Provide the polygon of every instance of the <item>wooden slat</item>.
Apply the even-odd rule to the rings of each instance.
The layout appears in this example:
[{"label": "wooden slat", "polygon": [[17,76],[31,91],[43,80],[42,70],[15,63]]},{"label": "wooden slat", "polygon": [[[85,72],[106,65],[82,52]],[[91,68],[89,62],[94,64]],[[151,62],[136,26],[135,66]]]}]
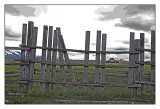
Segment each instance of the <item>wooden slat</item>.
[{"label": "wooden slat", "polygon": [[[106,43],[107,35],[106,34],[102,34],[102,51],[106,51]],[[103,67],[101,67],[101,74],[100,79],[100,83],[103,84],[105,83],[105,68]],[[107,54],[103,53],[101,55],[101,65],[105,65],[106,59],[106,55]],[[104,92],[104,87],[100,87],[100,91],[101,93]]]},{"label": "wooden slat", "polygon": [[29,65],[29,63],[5,63],[5,65],[14,65],[12,66],[16,65],[14,66],[21,65],[23,66],[24,65]]},{"label": "wooden slat", "polygon": [[[90,45],[90,31],[86,31],[85,42],[85,51],[89,51]],[[88,66],[84,66],[84,74],[83,81],[84,83],[88,83]],[[85,60],[85,64],[88,65],[89,63],[89,53],[85,53],[85,58],[84,56]],[[87,86],[83,86],[83,91],[86,92],[87,92]]]},{"label": "wooden slat", "polygon": [[[26,48],[18,47],[5,47],[5,49],[14,50],[30,50],[30,48]],[[26,29],[28,28],[24,26],[23,28]],[[24,35],[26,34],[22,32],[22,35]],[[27,30],[24,30],[25,33]],[[27,24],[23,24],[26,25],[27,27]]]},{"label": "wooden slat", "polygon": [[140,52],[134,51],[135,52],[127,51],[105,51],[107,52],[99,51],[100,52],[96,51],[91,51],[93,50],[87,51],[83,50],[71,49],[58,49],[45,47],[37,46],[25,46],[19,45],[22,47],[36,48],[39,49],[48,49],[46,50],[50,49],[48,50],[53,50],[65,52],[67,51],[71,52],[75,52],[88,53],[100,53],[113,54],[136,54]]},{"label": "wooden slat", "polygon": [[[56,77],[55,79],[56,73],[56,63],[57,51],[53,51],[52,54],[52,63],[55,65],[52,65],[52,69],[51,73],[52,71],[51,76],[51,81],[55,82]],[[57,46],[57,41],[58,43],[57,38],[56,30],[54,30],[54,35],[53,44],[53,48],[55,48],[56,50]],[[55,90],[55,84],[51,84],[51,92],[54,92]]]},{"label": "wooden slat", "polygon": [[146,81],[135,81],[135,83],[143,85],[145,84],[148,85],[155,85],[155,83]]},{"label": "wooden slat", "polygon": [[86,86],[95,86],[106,87],[104,86],[111,87],[133,87],[131,88],[141,87],[141,84],[135,84],[131,85],[125,84],[102,84],[90,83],[86,83],[76,82],[78,83],[67,82],[61,83],[63,82],[55,82],[51,81],[39,80],[33,79],[35,80],[25,80],[21,81],[13,80],[8,80],[4,82],[7,84],[11,84],[24,83],[28,83],[28,81],[31,82],[36,82],[39,83],[39,82],[43,83],[41,82],[46,83],[58,84],[73,85],[78,85],[83,86],[81,85]]},{"label": "wooden slat", "polygon": [[[120,77],[128,77],[128,75],[127,74],[115,73],[105,72],[106,77],[107,76]],[[84,71],[72,70],[73,73],[82,73],[83,75]],[[60,69],[56,69],[56,72],[61,72],[61,70]],[[88,74],[95,74],[95,72],[88,72]],[[35,71],[42,71],[39,69],[35,69]],[[67,70],[65,70],[65,73],[69,73],[69,71]]]},{"label": "wooden slat", "polygon": [[[70,61],[67,51],[62,53],[64,53],[64,56],[67,66],[68,69],[71,77],[71,81],[73,82],[77,82],[76,81],[74,74],[73,72],[72,74],[72,69],[70,65]],[[66,48],[63,37],[62,36],[61,34],[59,37],[61,43],[60,43],[63,49],[67,49]],[[79,90],[77,88],[77,86],[74,86],[75,91]]]},{"label": "wooden slat", "polygon": [[57,63],[55,64],[51,62],[46,61],[34,60],[35,61],[28,60],[14,59],[17,61],[21,61],[19,60],[26,62],[32,62],[39,63],[48,64],[55,65],[68,66],[86,66],[90,67],[88,66],[93,67],[101,67],[114,68],[136,68],[139,66],[137,65],[131,66],[127,65],[123,65],[119,66],[121,65],[117,66],[105,65],[88,64],[81,64],[77,63],[63,64]]},{"label": "wooden slat", "polygon": [[[140,81],[144,81],[145,80],[144,75],[144,65],[145,64],[140,64]],[[140,33],[140,49],[144,49],[144,33]],[[140,51],[140,62],[144,63],[142,62],[144,62],[144,51]],[[140,85],[142,86],[140,90],[141,90],[141,95],[144,95],[145,91],[145,85],[144,84]]]},{"label": "wooden slat", "polygon": [[[31,46],[31,41],[32,33],[34,25],[34,22],[30,21],[28,23],[28,28],[27,41],[27,46]],[[25,68],[25,79],[28,79],[29,77],[29,73],[30,71],[29,66],[31,65],[26,65]],[[30,50],[27,50],[26,53],[26,59],[30,60],[30,56],[31,58],[30,54]],[[24,87],[24,92],[28,92],[29,86],[29,84],[26,84]],[[30,63],[29,62],[29,64],[30,64]]]},{"label": "wooden slat", "polygon": [[[58,43],[58,48],[61,49],[62,49],[62,46],[60,40],[61,32],[60,28],[56,28],[57,35]],[[66,82],[66,77],[64,69],[64,66],[60,65],[61,73],[61,82],[63,82],[61,83]],[[64,60],[63,55],[64,57],[64,52],[59,51],[59,58],[60,64],[64,64]],[[66,92],[66,84],[62,84],[62,90],[64,92]]]},{"label": "wooden slat", "polygon": [[[155,51],[155,31],[151,31],[151,49],[154,51]],[[154,83],[155,83],[155,65],[151,65],[151,82]],[[151,52],[151,62],[154,63],[155,63],[155,53],[156,52]],[[154,96],[155,94],[155,85],[151,85],[151,92]]]},{"label": "wooden slat", "polygon": [[[134,77],[134,81],[139,81],[140,77],[139,79],[140,76],[139,71],[139,67],[137,67],[136,69],[135,67]],[[138,48],[139,50],[140,46],[140,41],[141,40],[137,39],[135,40],[134,41],[134,45],[135,49]],[[139,54],[135,54],[135,61],[139,61]],[[138,88],[135,88],[134,91],[135,94],[138,95]]]},{"label": "wooden slat", "polygon": [[[135,83],[133,83],[134,81],[134,68],[129,68],[128,79],[128,84],[131,85]],[[134,35],[136,35],[132,32],[130,32],[130,52],[134,52],[135,51],[134,44]],[[134,66],[134,54],[129,54],[129,64],[130,66]],[[129,94],[133,93],[133,88],[128,88],[128,92]]]},{"label": "wooden slat", "polygon": [[[100,52],[98,51],[100,51],[101,41],[101,31],[97,31],[97,35],[96,44],[96,51]],[[99,78],[100,68],[99,67],[95,67],[95,83],[99,83]],[[96,53],[96,65],[100,65],[100,53]],[[99,87],[96,87],[95,85],[94,91],[95,93],[99,92]]]},{"label": "wooden slat", "polygon": [[[22,45],[26,45],[26,40],[27,28],[27,24],[23,24],[22,31]],[[24,65],[20,65],[20,70],[19,77],[20,80],[25,78],[25,66]],[[24,84],[19,84],[19,91],[20,93],[24,91],[24,90],[23,87],[24,89]],[[21,59],[25,59],[25,50],[21,50]],[[25,64],[25,63],[21,61],[21,63],[19,64]]]},{"label": "wooden slat", "polygon": [[[42,46],[45,47],[47,46],[47,40],[48,30],[48,26],[44,26],[43,29],[43,41]],[[45,74],[45,64],[43,63],[41,63],[41,69],[40,80],[44,80],[45,76],[44,78]],[[46,49],[42,49],[42,61],[46,61]],[[40,92],[43,92],[44,84],[45,83],[40,83]]]},{"label": "wooden slat", "polygon": [[[37,44],[37,39],[38,27],[34,27],[32,32],[34,32],[32,34],[31,45],[34,46]],[[33,79],[34,71],[34,67],[35,63],[33,62],[31,62],[29,68],[30,66],[29,70],[30,68],[29,79]],[[35,59],[36,51],[37,50],[32,48],[31,51],[31,55],[30,53],[31,58],[30,56],[31,61]],[[28,92],[31,93],[32,93],[33,86],[33,82],[29,82],[29,87]]]},{"label": "wooden slat", "polygon": [[[20,76],[20,73],[16,73],[14,74],[5,74],[5,78],[13,77],[17,77]],[[24,78],[23,77],[23,79],[24,79]]]},{"label": "wooden slat", "polygon": [[[52,45],[52,38],[53,30],[53,26],[49,26],[49,30],[48,43],[48,47],[50,47],[51,49]],[[45,80],[50,80],[50,64],[47,64],[46,71]],[[47,61],[50,62],[51,62],[51,50],[48,50],[47,55]],[[46,83],[45,86],[47,93],[49,90],[49,83]]]}]

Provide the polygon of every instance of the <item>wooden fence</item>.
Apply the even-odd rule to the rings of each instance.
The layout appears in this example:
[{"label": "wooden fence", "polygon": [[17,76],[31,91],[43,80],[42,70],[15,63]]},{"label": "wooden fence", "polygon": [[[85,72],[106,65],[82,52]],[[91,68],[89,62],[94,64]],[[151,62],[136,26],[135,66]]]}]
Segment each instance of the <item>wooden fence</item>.
[{"label": "wooden fence", "polygon": [[[31,93],[33,90],[33,83],[38,81],[39,85],[39,92],[43,92],[44,90],[54,92],[55,90],[55,84],[61,84],[63,92],[66,92],[67,85],[73,85],[75,91],[78,90],[77,86],[83,86],[83,92],[87,92],[89,86],[94,86],[95,93],[100,92],[100,93],[104,92],[104,87],[128,87],[128,93],[138,94],[138,88],[140,88],[140,93],[143,94],[145,93],[145,85],[151,85],[151,93],[155,95],[155,31],[151,31],[151,49],[144,49],[144,33],[140,33],[140,39],[135,39],[134,36],[135,34],[132,32],[130,32],[130,46],[129,51],[106,51],[107,39],[107,34],[101,33],[101,31],[97,31],[96,51],[89,51],[90,45],[90,31],[86,31],[85,42],[85,50],[67,49],[66,48],[60,28],[56,28],[53,32],[53,26],[44,26],[43,31],[43,40],[42,47],[36,45],[37,41],[37,37],[38,27],[34,27],[34,22],[30,21],[29,20],[27,29],[27,24],[23,24],[22,35],[22,44],[18,47],[5,47],[5,49],[21,50],[21,59],[16,59],[21,62],[17,64],[13,63],[5,63],[5,65],[20,65],[20,73],[18,74],[5,75],[6,78],[10,77],[19,76],[18,81],[6,81],[6,83],[19,83],[19,92],[26,92]],[[106,66],[106,54],[129,54],[129,65],[113,66]],[[124,77],[128,78],[128,84],[105,84],[105,76],[113,76]],[[84,53],[84,64],[80,63],[71,63],[67,51],[74,52],[79,52]],[[129,68],[128,74],[110,73],[105,72],[105,68]],[[144,62],[144,51],[151,52],[151,62]],[[36,49],[42,49],[42,60],[35,60]],[[96,55],[95,64],[89,64],[89,53],[95,53]],[[83,82],[77,82],[75,77],[75,73],[84,73]],[[95,74],[95,82],[91,84],[88,80],[88,74]],[[84,66],[84,71],[78,71],[72,70],[72,66]],[[151,65],[151,72],[144,72],[144,64]],[[56,82],[56,72],[61,72],[61,78],[60,82]],[[34,71],[40,71],[40,78],[35,80],[34,76]],[[150,74],[151,78],[150,82],[145,81],[144,74]],[[67,82],[66,77],[66,72],[69,72],[71,78],[71,82]],[[35,63],[41,63],[41,69],[35,69]],[[89,72],[89,67],[95,67],[95,72]],[[60,65],[60,69],[56,69],[56,65]],[[57,52],[59,56],[58,63],[57,60]],[[67,66],[68,70],[65,70],[64,66]]]}]

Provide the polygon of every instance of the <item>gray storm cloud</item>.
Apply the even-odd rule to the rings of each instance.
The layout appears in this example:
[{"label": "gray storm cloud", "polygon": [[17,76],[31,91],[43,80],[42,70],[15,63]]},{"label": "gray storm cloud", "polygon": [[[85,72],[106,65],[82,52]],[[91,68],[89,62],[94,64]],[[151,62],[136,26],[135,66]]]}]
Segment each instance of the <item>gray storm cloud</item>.
[{"label": "gray storm cloud", "polygon": [[115,26],[120,27],[125,27],[137,30],[149,31],[153,29],[155,29],[155,5],[116,5],[113,10],[107,10],[106,8],[102,7],[96,10],[95,13],[101,16],[97,19],[100,21],[106,21],[116,19],[120,19],[120,22],[115,24]]},{"label": "gray storm cloud", "polygon": [[16,40],[14,41],[20,40],[21,36],[21,33],[18,33],[14,31],[9,27],[5,27],[5,39],[8,40]]},{"label": "gray storm cloud", "polygon": [[42,12],[46,13],[47,11],[47,6],[43,5],[12,5],[9,4],[5,5],[5,12],[14,16],[18,16],[22,15],[26,17],[38,17]]}]

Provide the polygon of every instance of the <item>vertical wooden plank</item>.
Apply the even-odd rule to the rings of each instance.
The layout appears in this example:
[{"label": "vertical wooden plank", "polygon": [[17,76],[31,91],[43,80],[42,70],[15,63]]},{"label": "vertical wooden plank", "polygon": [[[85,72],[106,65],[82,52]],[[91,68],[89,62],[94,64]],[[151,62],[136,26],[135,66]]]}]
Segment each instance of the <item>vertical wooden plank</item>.
[{"label": "vertical wooden plank", "polygon": [[[136,69],[135,67],[134,77],[134,81],[139,81],[140,80],[139,67],[137,67]],[[134,45],[135,49],[139,49],[140,47],[140,41],[141,40],[138,39],[134,40]],[[139,62],[139,54],[137,54],[139,53],[135,54],[135,61]],[[134,88],[134,94],[137,95],[138,95],[138,88]],[[137,65],[139,66],[138,63]]]},{"label": "vertical wooden plank", "polygon": [[[53,50],[52,55],[52,63],[53,63],[52,67],[51,80],[51,81],[55,82],[56,77],[55,79],[56,73],[56,63],[57,51],[55,50]],[[55,29],[54,31],[54,35],[53,44],[53,48],[56,49],[57,49],[57,41],[58,43],[57,38],[57,34]],[[51,84],[51,92],[54,92],[55,88],[55,84]],[[54,66],[54,64],[55,64],[55,65]]]},{"label": "vertical wooden plank", "polygon": [[[62,91],[65,92],[66,92],[66,86],[65,82],[66,84],[66,79],[64,66],[63,63],[64,65],[64,60],[63,56],[65,56],[62,54],[65,54],[61,51],[59,51],[59,59],[60,63],[61,75]],[[58,45],[58,49],[62,49],[62,47],[60,43],[61,43],[59,39],[60,39],[60,37],[61,33],[60,28],[56,28],[57,33]]]},{"label": "vertical wooden plank", "polygon": [[[27,42],[27,46],[30,46],[31,44],[32,31],[33,29],[34,23],[31,21],[29,21],[28,24],[28,31]],[[29,65],[26,65],[25,68],[25,79],[29,79],[29,71],[30,73]],[[26,55],[26,60],[30,60],[30,50],[27,50]],[[27,83],[24,88],[25,92],[28,92],[29,84]]]},{"label": "vertical wooden plank", "polygon": [[[105,66],[104,68],[106,60],[106,53],[102,53],[101,58],[101,65],[104,65],[102,68],[101,66],[101,76],[100,83],[103,84],[105,83]],[[102,34],[102,52],[106,52],[106,46],[107,34]],[[104,92],[104,87],[100,87],[100,91],[101,93]]]},{"label": "vertical wooden plank", "polygon": [[[89,57],[89,53],[85,53],[85,65],[87,66],[84,66],[84,77],[83,81],[84,83],[88,83],[88,71]],[[85,42],[85,51],[88,52],[89,52],[90,42],[90,31],[86,31]],[[87,92],[87,86],[83,86],[83,91],[86,92]]]},{"label": "vertical wooden plank", "polygon": [[[25,45],[26,45],[26,40],[27,28],[27,24],[23,24],[22,31],[22,46]],[[19,80],[20,80],[25,78],[25,74],[24,76],[25,72],[25,66],[24,65],[20,65],[20,71]],[[24,89],[24,84],[19,84],[19,92],[23,92],[24,91],[23,87]],[[21,50],[21,59],[23,59],[24,61],[25,57],[25,50]],[[23,64],[22,60],[21,63]]]},{"label": "vertical wooden plank", "polygon": [[[140,54],[140,62],[144,63],[142,62],[144,62],[144,50],[143,52],[144,48],[144,33],[140,33],[140,51],[141,49]],[[145,81],[144,74],[144,65],[145,64],[140,64],[140,81]],[[141,94],[142,96],[145,92],[145,85],[143,84],[141,84],[141,90],[140,88],[141,92]]]},{"label": "vertical wooden plank", "polygon": [[[52,36],[53,30],[53,26],[49,26],[49,32],[48,43],[48,47],[51,48],[52,46]],[[49,81],[50,79],[50,64],[47,64],[46,72],[46,76],[45,77],[46,81]],[[48,50],[47,55],[47,61],[50,62],[51,62],[51,50]],[[49,83],[46,83],[46,87],[45,85],[46,88],[46,91],[49,91]]]},{"label": "vertical wooden plank", "polygon": [[[69,73],[71,77],[71,81],[74,83],[76,83],[76,80],[73,72],[72,71],[72,67],[71,69],[69,57],[67,51],[63,52],[64,54],[64,58],[66,62]],[[59,36],[60,43],[63,49],[67,49],[66,48],[63,37],[61,36],[63,35]],[[79,90],[77,88],[77,86],[74,86],[75,91]]]},{"label": "vertical wooden plank", "polygon": [[[47,47],[47,40],[48,30],[48,26],[44,26],[43,29],[43,42],[42,47]],[[44,80],[45,68],[45,64],[43,63],[41,63],[41,71],[40,80]],[[42,61],[46,61],[46,49],[44,49],[46,48],[42,49]],[[44,84],[43,82],[40,82],[40,92],[43,92]]]},{"label": "vertical wooden plank", "polygon": [[[99,52],[100,52],[101,38],[101,31],[97,31],[97,35],[96,44],[96,51]],[[95,83],[99,83],[99,77],[100,73],[99,75],[100,71],[100,68],[99,67],[95,67]],[[100,53],[96,53],[96,65],[100,65]],[[94,91],[95,93],[99,92],[99,87],[95,86]]]},{"label": "vertical wooden plank", "polygon": [[[32,80],[33,79],[34,71],[34,67],[35,63],[33,62],[35,59],[36,52],[36,48],[31,48],[31,52],[30,57],[31,60],[30,65],[30,69],[29,67],[30,71],[29,76],[29,80]],[[33,32],[31,40],[31,46],[36,46],[37,42],[37,37],[38,27],[34,27],[32,32]],[[33,82],[29,82],[29,87],[28,92],[31,93],[33,88]]]},{"label": "vertical wooden plank", "polygon": [[[134,84],[134,68],[129,68],[128,79],[128,84],[130,85]],[[134,52],[135,51],[134,44],[134,34],[135,36],[134,32],[130,32],[130,52]],[[135,62],[134,59],[134,54],[130,53],[129,56],[129,65],[132,66],[133,66]],[[129,87],[128,88],[128,92],[129,94],[133,93],[133,88]]]},{"label": "vertical wooden plank", "polygon": [[[152,49],[151,56],[151,62],[155,64],[155,31],[152,30],[151,33],[151,51]],[[155,83],[155,65],[151,65],[151,82]],[[155,94],[155,85],[151,85],[151,92],[154,96]]]}]

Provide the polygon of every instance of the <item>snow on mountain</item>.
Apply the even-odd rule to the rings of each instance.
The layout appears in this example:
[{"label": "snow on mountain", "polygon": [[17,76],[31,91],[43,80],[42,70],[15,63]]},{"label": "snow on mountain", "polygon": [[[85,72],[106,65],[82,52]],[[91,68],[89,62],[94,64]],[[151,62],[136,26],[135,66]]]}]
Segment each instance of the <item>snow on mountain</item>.
[{"label": "snow on mountain", "polygon": [[5,50],[5,58],[20,58],[21,53],[19,51],[11,50]]}]

